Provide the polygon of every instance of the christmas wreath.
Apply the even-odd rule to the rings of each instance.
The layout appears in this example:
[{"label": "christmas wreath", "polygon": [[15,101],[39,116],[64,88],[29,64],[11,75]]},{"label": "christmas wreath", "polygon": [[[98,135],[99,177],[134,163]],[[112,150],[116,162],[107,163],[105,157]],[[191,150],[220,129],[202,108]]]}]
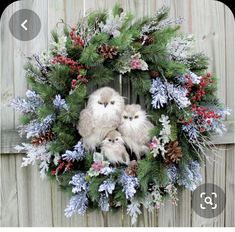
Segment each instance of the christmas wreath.
[{"label": "christmas wreath", "polygon": [[[33,55],[25,67],[27,80],[30,86],[25,99],[19,98],[12,100],[11,104],[22,113],[20,130],[20,136],[26,136],[27,142],[15,148],[28,154],[23,159],[22,166],[38,164],[41,177],[49,176],[55,179],[61,187],[72,191],[73,195],[64,213],[68,218],[74,213],[85,214],[87,209],[100,207],[101,211],[107,211],[120,207],[126,207],[128,213],[132,218],[132,224],[137,220],[141,204],[150,211],[161,206],[166,198],[177,204],[177,192],[179,188],[186,188],[193,191],[201,181],[200,168],[206,155],[205,150],[213,146],[209,136],[213,133],[222,133],[225,129],[222,121],[229,112],[221,104],[216,96],[216,77],[207,72],[208,58],[202,53],[194,53],[193,48],[193,37],[179,33],[182,18],[168,19],[169,8],[163,7],[153,16],[135,20],[131,13],[126,13],[117,4],[112,11],[92,12],[78,23],[76,27],[72,28],[64,23],[63,36],[55,31],[51,32],[53,39],[49,51]],[[109,87],[112,81],[121,82],[125,79],[129,81],[132,90],[138,97],[135,102],[123,98],[122,93]],[[140,97],[145,103],[138,105]],[[124,106],[124,99],[130,103]]]}]

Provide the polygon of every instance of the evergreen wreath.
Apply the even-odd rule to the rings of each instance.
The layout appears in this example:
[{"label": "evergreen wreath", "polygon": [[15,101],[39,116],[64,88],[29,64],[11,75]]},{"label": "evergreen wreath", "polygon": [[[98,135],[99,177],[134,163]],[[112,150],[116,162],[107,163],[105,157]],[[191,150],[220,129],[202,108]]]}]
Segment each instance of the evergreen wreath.
[{"label": "evergreen wreath", "polygon": [[[49,50],[39,55],[34,55],[25,66],[27,80],[31,88],[27,90],[25,99],[19,98],[12,100],[11,104],[22,113],[20,131],[20,135],[26,136],[27,142],[16,147],[17,151],[26,152],[27,156],[23,158],[22,166],[39,164],[40,174],[42,178],[49,176],[55,179],[61,187],[72,191],[73,195],[64,213],[68,218],[74,213],[85,214],[87,209],[100,207],[101,211],[108,211],[120,207],[125,207],[134,224],[141,212],[140,208],[141,204],[150,211],[159,207],[167,198],[171,200],[173,204],[177,204],[177,192],[179,188],[186,188],[193,191],[201,181],[200,168],[206,155],[205,150],[214,147],[209,137],[213,133],[222,134],[225,129],[222,121],[230,111],[223,107],[216,96],[216,77],[207,72],[208,58],[202,53],[193,53],[193,37],[180,33],[179,29],[183,19],[168,19],[169,8],[163,6],[153,17],[145,17],[136,21],[132,13],[126,13],[117,4],[112,11],[92,12],[74,28],[64,24],[64,33],[60,36],[56,31],[52,32],[53,41]],[[128,164],[113,164],[104,156],[100,153],[99,146],[95,150],[87,149],[84,145],[82,136],[78,133],[76,126],[80,117],[80,113],[85,107],[92,90],[105,86],[109,86],[110,82],[121,78],[130,80],[132,91],[145,99],[144,107],[154,127],[149,133],[148,151],[138,160],[128,149],[131,160]]]}]

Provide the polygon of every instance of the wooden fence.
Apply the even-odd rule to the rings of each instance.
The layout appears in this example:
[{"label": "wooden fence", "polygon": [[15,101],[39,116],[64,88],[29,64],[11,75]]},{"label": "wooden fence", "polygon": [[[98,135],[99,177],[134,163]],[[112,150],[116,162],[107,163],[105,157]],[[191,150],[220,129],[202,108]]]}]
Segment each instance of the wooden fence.
[{"label": "wooden fence", "polygon": [[[15,130],[18,124],[19,114],[13,111],[8,105],[9,100],[16,96],[24,96],[27,86],[24,77],[23,65],[26,61],[24,57],[48,48],[51,30],[61,18],[70,25],[75,25],[79,18],[87,11],[103,8],[110,9],[116,1],[112,0],[91,0],[87,1],[77,0],[27,0],[16,2],[9,6],[2,15],[1,22],[1,160],[0,166],[1,174],[1,205],[0,226],[130,226],[130,220],[123,210],[115,213],[88,212],[84,217],[75,216],[70,219],[66,219],[63,212],[69,199],[66,193],[60,191],[55,182],[41,181],[36,167],[20,168],[23,154],[15,154],[14,147],[20,140]],[[215,143],[219,145],[219,156],[211,155],[216,160],[212,163],[207,163],[202,172],[204,182],[210,182],[219,185],[226,193],[227,204],[225,209],[218,217],[211,219],[206,219],[195,214],[191,207],[191,194],[188,190],[180,193],[178,206],[173,206],[168,202],[159,210],[151,214],[144,211],[135,226],[234,226],[235,217],[234,210],[234,183],[235,169],[234,148],[234,52],[234,19],[231,11],[223,3],[211,0],[119,0],[124,9],[132,10],[139,17],[155,13],[164,3],[172,8],[170,12],[172,17],[180,16],[184,17],[185,21],[182,26],[182,31],[194,34],[196,41],[195,50],[205,52],[211,59],[210,70],[216,73],[219,78],[219,90],[218,94],[222,101],[231,108],[233,112],[227,119],[228,132],[222,137],[214,138]],[[24,8],[33,9],[42,19],[42,28],[38,37],[29,42],[22,42],[14,39],[10,33],[8,26],[9,19],[14,11]],[[123,83],[123,94],[130,96],[128,83]]]}]

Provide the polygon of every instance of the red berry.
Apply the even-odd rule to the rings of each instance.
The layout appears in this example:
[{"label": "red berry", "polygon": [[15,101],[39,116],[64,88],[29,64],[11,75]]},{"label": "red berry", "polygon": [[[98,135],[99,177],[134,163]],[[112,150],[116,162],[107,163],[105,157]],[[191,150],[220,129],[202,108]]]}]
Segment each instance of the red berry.
[{"label": "red berry", "polygon": [[56,175],[56,170],[52,170],[51,173],[51,175],[54,175],[52,176]]},{"label": "red berry", "polygon": [[202,128],[201,126],[200,131],[202,134],[205,130],[205,128],[203,127]]}]

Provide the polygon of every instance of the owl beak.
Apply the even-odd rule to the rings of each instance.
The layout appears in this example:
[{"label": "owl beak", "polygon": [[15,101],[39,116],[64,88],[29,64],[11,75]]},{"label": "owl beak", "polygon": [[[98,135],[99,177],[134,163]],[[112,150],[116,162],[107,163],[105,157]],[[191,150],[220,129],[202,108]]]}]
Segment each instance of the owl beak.
[{"label": "owl beak", "polygon": [[133,118],[131,116],[130,118],[131,122]]},{"label": "owl beak", "polygon": [[106,107],[108,104],[109,103],[104,103],[104,107]]}]

